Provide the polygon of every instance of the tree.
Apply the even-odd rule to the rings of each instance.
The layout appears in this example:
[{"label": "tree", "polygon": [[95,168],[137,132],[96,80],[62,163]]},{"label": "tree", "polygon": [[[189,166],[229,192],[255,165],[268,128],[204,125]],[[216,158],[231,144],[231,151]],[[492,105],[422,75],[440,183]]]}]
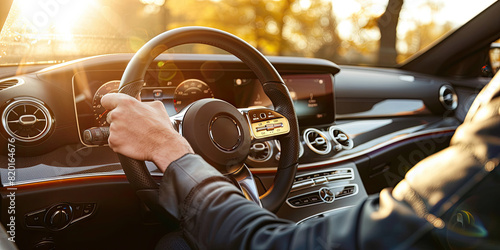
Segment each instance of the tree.
[{"label": "tree", "polygon": [[401,10],[403,5],[403,0],[389,0],[385,12],[378,18],[377,23],[378,27],[380,31],[380,39],[378,57],[378,64],[385,66],[391,66],[396,64],[397,55],[398,55],[396,48],[397,31],[397,27]]},{"label": "tree", "polygon": [[189,25],[197,25],[208,26],[221,29],[237,35],[251,44],[264,53],[270,55],[293,55],[312,56],[326,43],[336,39],[335,28],[335,19],[331,10],[331,2],[327,1],[278,0],[274,1],[258,0],[242,0],[220,1],[215,4],[211,1],[188,0],[178,2],[168,1],[167,4],[172,16],[171,20],[176,20],[170,23],[169,28],[179,27]]}]

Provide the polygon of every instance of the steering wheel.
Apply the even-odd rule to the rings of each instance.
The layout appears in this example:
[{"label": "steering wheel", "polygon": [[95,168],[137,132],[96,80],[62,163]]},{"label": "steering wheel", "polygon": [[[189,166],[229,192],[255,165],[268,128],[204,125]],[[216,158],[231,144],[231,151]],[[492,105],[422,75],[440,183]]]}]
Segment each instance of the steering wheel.
[{"label": "steering wheel", "polygon": [[[298,163],[299,145],[298,122],[290,95],[279,73],[263,55],[249,44],[236,36],[216,29],[204,27],[184,27],[165,32],[148,41],[133,57],[126,67],[119,86],[119,92],[127,94],[133,97],[137,97],[143,87],[145,74],[149,66],[158,55],[168,49],[179,45],[196,43],[210,45],[226,51],[236,56],[252,70],[261,83],[265,93],[273,103],[274,110],[265,108],[245,109],[237,109],[227,102],[216,99],[202,99],[185,108],[182,112],[172,117],[171,121],[178,127],[178,131],[188,140],[194,151],[223,174],[231,178],[239,185],[246,197],[272,212],[276,212],[284,202],[292,186]],[[251,172],[245,167],[244,162],[248,155],[251,143],[270,139],[278,139],[281,145],[282,150],[276,174],[272,186],[266,193],[259,197]],[[158,203],[158,184],[151,176],[144,162],[129,158],[119,154],[118,156],[127,178],[140,198],[148,207],[157,212],[165,212]]]}]

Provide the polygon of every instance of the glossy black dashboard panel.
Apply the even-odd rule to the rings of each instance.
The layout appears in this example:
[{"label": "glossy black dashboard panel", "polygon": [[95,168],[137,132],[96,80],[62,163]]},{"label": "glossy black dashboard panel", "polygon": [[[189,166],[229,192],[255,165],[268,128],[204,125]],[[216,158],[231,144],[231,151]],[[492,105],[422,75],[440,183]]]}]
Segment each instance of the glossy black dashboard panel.
[{"label": "glossy black dashboard panel", "polygon": [[[209,73],[202,71],[173,69],[153,69],[148,71],[145,80],[145,84],[141,92],[141,101],[161,101],[171,116],[176,114],[192,102],[205,98],[216,98],[224,100],[239,108],[246,108],[263,106],[272,108],[272,104],[264,92],[260,83],[251,72],[239,71],[210,71]],[[331,111],[334,110],[333,76],[329,73],[307,74],[288,74],[281,75],[291,94],[300,124],[311,126],[333,123],[335,113]],[[111,92],[117,92],[121,71],[88,71],[76,73],[73,78],[73,86],[75,106],[80,134],[88,128],[108,125],[106,121],[107,110],[100,105],[100,98],[105,94]],[[154,64],[166,65],[162,60]],[[177,68],[175,65],[168,68]]]}]

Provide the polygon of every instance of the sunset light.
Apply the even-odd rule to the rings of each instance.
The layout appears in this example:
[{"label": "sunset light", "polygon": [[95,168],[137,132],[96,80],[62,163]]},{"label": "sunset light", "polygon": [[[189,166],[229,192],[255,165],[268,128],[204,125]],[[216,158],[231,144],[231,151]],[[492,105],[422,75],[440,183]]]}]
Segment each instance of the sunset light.
[{"label": "sunset light", "polygon": [[[381,36],[377,21],[386,10],[388,0],[330,0],[262,1],[258,11],[253,7],[250,0],[235,1],[193,0],[179,2],[160,0],[134,0],[125,5],[119,1],[99,0],[72,1],[68,0],[15,0],[0,37],[0,45],[10,45],[8,51],[5,46],[0,46],[0,57],[4,63],[28,63],[34,61],[63,61],[101,54],[112,53],[135,52],[148,40],[160,33],[173,28],[192,25],[213,27],[228,31],[241,37],[267,55],[293,55],[311,57],[320,56],[341,63],[349,63],[376,64]],[[424,0],[426,1],[404,1],[397,25],[397,62],[403,61],[470,19],[491,4],[494,0],[465,1]],[[191,52],[211,53],[206,49],[199,49]]]}]

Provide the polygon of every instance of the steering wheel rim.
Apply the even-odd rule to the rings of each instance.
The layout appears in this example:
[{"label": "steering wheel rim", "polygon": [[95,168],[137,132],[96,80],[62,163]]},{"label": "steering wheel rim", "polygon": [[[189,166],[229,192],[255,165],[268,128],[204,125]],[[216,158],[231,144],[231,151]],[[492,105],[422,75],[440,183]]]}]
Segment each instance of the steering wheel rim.
[{"label": "steering wheel rim", "polygon": [[[169,48],[185,44],[204,44],[213,46],[226,51],[236,56],[254,72],[261,83],[264,91],[273,104],[274,110],[284,116],[290,124],[290,133],[278,137],[282,148],[282,152],[276,174],[272,186],[265,194],[260,197],[263,207],[273,212],[277,211],[284,202],[292,186],[298,163],[299,144],[298,123],[291,97],[280,75],[274,67],[262,54],[249,44],[241,39],[229,33],[216,29],[204,27],[184,27],[165,32],[150,40],[136,53],[126,67],[119,86],[119,92],[137,97],[143,86],[145,73],[155,58]],[[118,154],[123,169],[129,181],[141,199],[153,210],[163,210],[159,207],[158,196],[158,185],[149,172],[144,161],[140,161]]]}]

